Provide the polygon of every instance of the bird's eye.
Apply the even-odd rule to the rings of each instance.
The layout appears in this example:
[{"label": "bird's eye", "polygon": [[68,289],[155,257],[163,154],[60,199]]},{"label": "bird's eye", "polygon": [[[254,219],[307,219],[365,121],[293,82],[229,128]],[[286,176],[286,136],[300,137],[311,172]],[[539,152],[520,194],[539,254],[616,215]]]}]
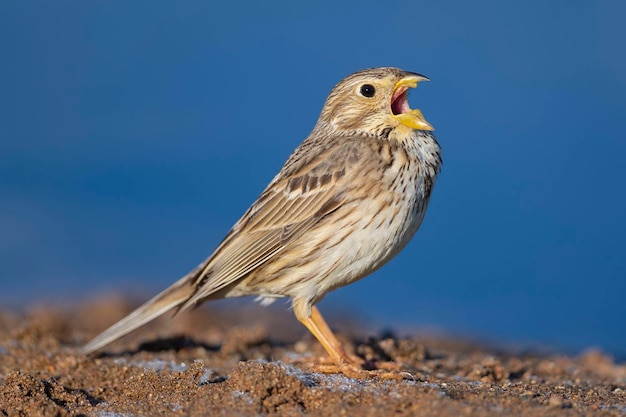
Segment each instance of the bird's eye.
[{"label": "bird's eye", "polygon": [[360,89],[360,93],[365,97],[370,98],[374,96],[376,91],[374,87],[375,86],[373,86],[369,84],[364,84],[366,85],[362,85]]}]

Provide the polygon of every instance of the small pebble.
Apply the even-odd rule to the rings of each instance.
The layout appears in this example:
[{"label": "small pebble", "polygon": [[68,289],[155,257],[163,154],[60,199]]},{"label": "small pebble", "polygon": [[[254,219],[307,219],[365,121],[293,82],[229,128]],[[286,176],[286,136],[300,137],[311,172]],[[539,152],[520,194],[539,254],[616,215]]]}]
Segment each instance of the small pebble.
[{"label": "small pebble", "polygon": [[551,395],[548,402],[548,407],[553,408],[563,408],[563,402],[561,398],[557,395]]}]

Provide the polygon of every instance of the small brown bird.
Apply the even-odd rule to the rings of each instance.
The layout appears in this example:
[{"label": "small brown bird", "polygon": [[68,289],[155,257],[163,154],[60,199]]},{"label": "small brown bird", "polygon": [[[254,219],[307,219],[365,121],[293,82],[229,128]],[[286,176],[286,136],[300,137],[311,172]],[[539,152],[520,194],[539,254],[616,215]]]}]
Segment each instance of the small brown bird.
[{"label": "small brown bird", "polygon": [[360,370],[364,361],[346,353],[315,306],[328,292],[356,281],[375,271],[397,254],[411,239],[423,220],[434,184],[441,167],[440,148],[421,112],[410,109],[407,98],[408,90],[429,79],[419,74],[388,67],[363,70],[350,75],[338,83],[329,94],[316,125],[306,140],[298,146],[272,181],[227,235],[211,256],[184,277],[89,342],[83,352],[91,353],[171,309],[179,311],[207,300],[254,295],[266,306],[278,298],[290,297],[296,318],[320,341],[341,372]]}]

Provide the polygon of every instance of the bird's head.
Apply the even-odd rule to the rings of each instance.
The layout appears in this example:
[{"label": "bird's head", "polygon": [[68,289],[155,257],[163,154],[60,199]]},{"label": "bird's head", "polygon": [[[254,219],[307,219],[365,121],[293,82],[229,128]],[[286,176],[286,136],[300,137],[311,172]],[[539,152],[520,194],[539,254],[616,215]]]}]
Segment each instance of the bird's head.
[{"label": "bird's head", "polygon": [[367,134],[388,132],[395,129],[406,130],[435,130],[425,119],[420,110],[410,108],[408,102],[408,89],[417,87],[418,82],[429,80],[424,76],[416,73],[404,71],[396,68],[384,67],[363,70],[352,74],[342,80],[331,90],[320,116],[320,122],[334,129],[347,132]]}]

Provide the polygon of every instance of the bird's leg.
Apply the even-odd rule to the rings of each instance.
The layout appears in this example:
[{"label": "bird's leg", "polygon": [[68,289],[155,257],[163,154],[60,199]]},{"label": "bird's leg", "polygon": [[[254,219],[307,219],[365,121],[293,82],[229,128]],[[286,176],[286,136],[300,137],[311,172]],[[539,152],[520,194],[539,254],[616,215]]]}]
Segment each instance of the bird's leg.
[{"label": "bird's leg", "polygon": [[361,358],[347,354],[333,333],[324,320],[318,309],[314,305],[309,309],[307,305],[300,303],[294,303],[294,312],[298,320],[307,327],[307,328],[323,346],[334,362],[334,364],[318,364],[311,367],[314,371],[326,373],[342,373],[347,376],[357,378],[363,378],[371,376],[367,372],[363,370],[362,366],[364,362]]},{"label": "bird's leg", "polygon": [[329,354],[335,363],[340,367],[344,365],[348,364],[360,369],[360,367],[364,362],[361,358],[347,354],[323,318],[317,307],[313,306],[311,309],[311,315],[304,318],[299,317],[296,315],[299,321],[304,324],[322,345]]},{"label": "bird's leg", "polygon": [[391,372],[383,370],[364,370],[362,366],[366,363],[364,360],[356,356],[346,353],[333,333],[324,320],[318,309],[314,306],[311,307],[310,314],[308,314],[308,306],[301,303],[294,303],[294,312],[298,320],[307,327],[307,328],[323,346],[334,362],[334,364],[319,364],[312,366],[312,370],[324,373],[341,373],[349,377],[356,378],[360,378],[377,377],[385,379],[403,379],[407,376],[397,372]]}]

